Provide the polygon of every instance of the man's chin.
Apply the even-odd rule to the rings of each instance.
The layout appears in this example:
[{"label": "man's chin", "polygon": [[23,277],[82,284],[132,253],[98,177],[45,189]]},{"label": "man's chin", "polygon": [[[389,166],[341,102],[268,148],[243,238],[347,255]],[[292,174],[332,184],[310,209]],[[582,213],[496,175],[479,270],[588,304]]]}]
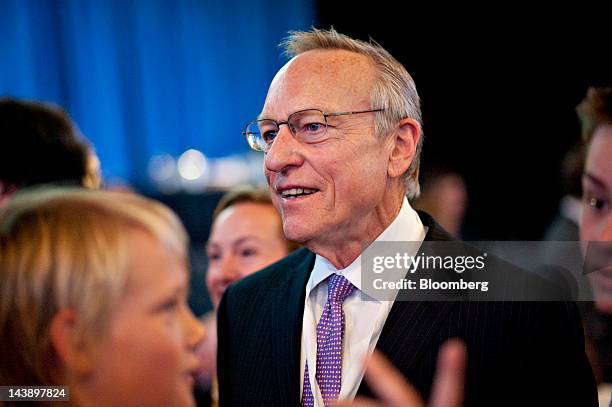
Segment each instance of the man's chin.
[{"label": "man's chin", "polygon": [[293,219],[287,220],[283,223],[283,229],[285,236],[287,239],[300,244],[304,244],[309,241],[313,239],[314,235],[313,231],[308,228],[304,223],[299,221],[300,220]]},{"label": "man's chin", "polygon": [[312,239],[309,235],[306,234],[294,233],[289,234],[285,233],[286,238],[291,241],[300,244],[300,245],[304,245]]}]

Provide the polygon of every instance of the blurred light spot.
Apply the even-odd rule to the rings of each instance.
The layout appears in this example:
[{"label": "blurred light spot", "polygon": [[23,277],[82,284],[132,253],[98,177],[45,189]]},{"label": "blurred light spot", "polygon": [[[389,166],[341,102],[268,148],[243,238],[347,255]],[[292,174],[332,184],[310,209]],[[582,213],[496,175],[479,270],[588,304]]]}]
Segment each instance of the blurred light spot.
[{"label": "blurred light spot", "polygon": [[244,157],[240,156],[232,156],[219,159],[214,162],[213,171],[212,171],[214,175],[210,182],[211,186],[219,188],[230,188],[237,185],[249,182],[250,180],[249,168],[248,163]]},{"label": "blurred light spot", "polygon": [[189,181],[196,180],[202,177],[208,169],[208,164],[206,158],[200,151],[193,149],[189,149],[180,156],[178,162],[178,172],[182,178]]},{"label": "blurred light spot", "polygon": [[161,182],[166,181],[172,179],[175,174],[177,169],[175,159],[171,155],[167,154],[160,155],[154,156],[150,159],[148,166],[148,171],[150,178],[157,182]]}]

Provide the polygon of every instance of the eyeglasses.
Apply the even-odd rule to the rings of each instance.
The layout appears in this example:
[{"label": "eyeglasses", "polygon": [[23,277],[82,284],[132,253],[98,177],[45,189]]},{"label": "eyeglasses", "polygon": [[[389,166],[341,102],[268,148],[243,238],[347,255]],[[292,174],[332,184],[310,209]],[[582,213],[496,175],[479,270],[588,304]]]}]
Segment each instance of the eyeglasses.
[{"label": "eyeglasses", "polygon": [[286,121],[279,122],[269,119],[261,119],[255,120],[247,124],[243,133],[246,137],[250,147],[257,151],[268,152],[278,133],[281,125],[286,124],[294,137],[299,141],[305,143],[316,143],[325,140],[327,130],[330,126],[327,121],[327,117],[341,116],[385,111],[382,109],[377,109],[357,111],[329,113],[325,113],[317,109],[305,109],[290,114]]}]

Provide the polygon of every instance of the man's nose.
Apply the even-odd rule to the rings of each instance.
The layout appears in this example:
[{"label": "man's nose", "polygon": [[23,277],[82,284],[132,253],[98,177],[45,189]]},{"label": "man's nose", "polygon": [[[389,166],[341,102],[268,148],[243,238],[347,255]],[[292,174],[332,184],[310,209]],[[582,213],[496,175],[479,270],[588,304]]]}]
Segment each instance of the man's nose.
[{"label": "man's nose", "polygon": [[265,156],[265,170],[272,172],[281,172],[288,167],[301,165],[303,159],[300,153],[301,143],[292,135],[288,124],[279,126],[279,132]]}]

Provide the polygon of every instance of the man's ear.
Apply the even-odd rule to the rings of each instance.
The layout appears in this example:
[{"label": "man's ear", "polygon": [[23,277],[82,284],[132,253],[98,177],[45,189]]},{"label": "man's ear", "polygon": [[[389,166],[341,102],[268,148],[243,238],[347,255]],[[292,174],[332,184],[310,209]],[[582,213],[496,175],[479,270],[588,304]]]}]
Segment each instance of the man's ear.
[{"label": "man's ear", "polygon": [[415,119],[405,118],[399,122],[399,128],[393,133],[391,143],[393,143],[391,153],[389,157],[388,171],[388,175],[393,178],[400,177],[408,170],[416,154],[416,149],[421,136],[421,129],[420,125]]},{"label": "man's ear", "polygon": [[68,374],[76,376],[88,375],[93,370],[95,357],[93,345],[89,339],[79,331],[79,322],[77,312],[71,309],[62,309],[53,316],[50,326],[50,335],[51,343],[58,358],[61,362]]}]

